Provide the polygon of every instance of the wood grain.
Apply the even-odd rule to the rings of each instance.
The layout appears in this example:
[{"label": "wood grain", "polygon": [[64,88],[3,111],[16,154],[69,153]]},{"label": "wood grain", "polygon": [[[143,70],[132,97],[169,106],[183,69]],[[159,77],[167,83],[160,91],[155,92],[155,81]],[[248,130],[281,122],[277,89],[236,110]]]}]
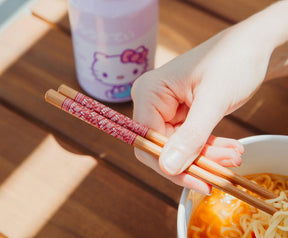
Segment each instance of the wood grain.
[{"label": "wood grain", "polygon": [[[171,183],[136,160],[132,148],[105,134],[97,130],[93,130],[90,126],[57,110],[44,102],[44,94],[50,88],[56,89],[60,84],[64,83],[80,91],[76,78],[74,64],[71,39],[68,36],[60,31],[52,28],[36,43],[12,66],[1,76],[1,81],[0,94],[1,98],[21,111],[47,126],[56,132],[80,144],[96,156],[101,156],[101,158],[112,163],[145,184],[171,199],[174,203],[178,203],[181,190],[181,188]],[[126,115],[131,116],[132,112],[132,103],[121,104],[107,105]],[[227,136],[237,138],[252,133],[242,128],[235,128],[234,133],[224,130],[218,132],[220,137],[222,132]],[[29,36],[29,31],[33,31],[33,22],[35,19],[29,24],[30,28],[26,31]],[[2,47],[10,47],[9,42]]]},{"label": "wood grain", "polygon": [[248,0],[236,0],[232,1],[222,0],[182,0],[189,3],[193,3],[193,6],[198,6],[207,11],[222,19],[230,22],[233,23],[241,21],[257,12],[262,10],[273,3],[277,1],[273,0],[256,0],[252,1]]},{"label": "wood grain", "polygon": [[104,163],[74,148],[72,144],[50,134],[5,108],[0,105],[0,114],[5,120],[0,120],[0,128],[1,134],[5,133],[5,137],[0,137],[0,168],[10,172],[1,180],[0,195],[0,230],[9,237],[17,237],[22,238],[35,236],[40,237],[157,237],[176,237],[176,209],[170,206],[150,193],[129,181]]},{"label": "wood grain", "polygon": [[53,0],[49,1],[45,0],[38,0],[33,6],[31,10],[32,14],[37,17],[38,17],[47,22],[51,24],[57,25],[60,28],[68,33],[70,33],[70,24],[68,14],[67,15],[68,9],[67,11],[68,5],[68,1],[66,0]]},{"label": "wood grain", "polygon": [[261,88],[251,100],[243,107],[234,112],[233,115],[240,119],[244,122],[248,123],[258,128],[264,132],[262,133],[281,134],[288,135],[288,92],[287,94],[288,86],[288,78],[281,78],[269,81],[263,84]]}]

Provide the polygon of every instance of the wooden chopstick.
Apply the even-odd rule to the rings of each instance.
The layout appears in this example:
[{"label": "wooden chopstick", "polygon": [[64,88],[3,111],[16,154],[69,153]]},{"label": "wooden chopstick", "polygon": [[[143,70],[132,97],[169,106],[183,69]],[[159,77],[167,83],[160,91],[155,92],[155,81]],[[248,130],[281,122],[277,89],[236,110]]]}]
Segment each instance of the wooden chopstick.
[{"label": "wooden chopstick", "polygon": [[[58,88],[58,92],[93,111],[94,111],[105,117],[145,138],[163,147],[168,140],[168,138],[149,128],[139,123],[134,121],[126,116],[120,113],[81,93],[63,84]],[[277,195],[257,184],[252,182],[246,178],[241,176],[234,172],[222,166],[215,162],[210,160],[203,156],[200,156],[193,162],[198,166],[217,175],[226,179],[235,184],[237,184],[261,196],[261,197],[269,199],[278,197]]]},{"label": "wooden chopstick", "polygon": [[114,122],[128,129],[141,136],[146,138],[151,141],[163,147],[166,142],[167,142],[168,138],[145,126],[120,113],[93,99],[71,88],[64,84],[59,86],[58,91],[60,93],[67,97],[68,97],[86,107],[113,121]]},{"label": "wooden chopstick", "polygon": [[[46,101],[63,110],[94,126],[119,139],[125,142],[151,154],[159,157],[162,151],[162,147],[149,140],[148,140],[126,128],[97,113],[97,112],[91,110],[69,98],[59,93],[54,90],[50,89],[45,96]],[[201,168],[195,164],[193,164],[185,171],[188,173],[210,184],[215,187],[240,199],[257,208],[266,212],[271,215],[278,211],[277,209],[261,200],[239,189],[235,186],[229,181],[216,175],[209,172]]]}]

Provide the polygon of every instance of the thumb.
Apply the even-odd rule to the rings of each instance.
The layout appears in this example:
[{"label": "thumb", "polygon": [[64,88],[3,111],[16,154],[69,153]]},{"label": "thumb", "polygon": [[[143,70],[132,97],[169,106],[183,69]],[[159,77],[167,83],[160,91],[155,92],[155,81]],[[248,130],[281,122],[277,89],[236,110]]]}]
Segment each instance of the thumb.
[{"label": "thumb", "polygon": [[179,174],[185,170],[196,158],[200,153],[206,143],[209,136],[214,128],[222,118],[224,114],[223,110],[218,105],[218,107],[212,104],[216,100],[212,100],[207,97],[203,96],[202,98],[195,98],[189,111],[185,121],[174,134],[170,137],[168,141],[165,145],[159,159],[159,163],[160,167],[166,174],[173,175]]}]

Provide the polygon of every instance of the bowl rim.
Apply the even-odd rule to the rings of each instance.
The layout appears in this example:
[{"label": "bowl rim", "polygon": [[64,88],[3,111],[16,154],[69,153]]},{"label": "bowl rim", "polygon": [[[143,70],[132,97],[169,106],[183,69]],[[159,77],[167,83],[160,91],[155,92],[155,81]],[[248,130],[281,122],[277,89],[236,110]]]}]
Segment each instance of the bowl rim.
[{"label": "bowl rim", "polygon": [[[186,222],[183,222],[184,219],[186,215],[185,210],[185,204],[190,190],[186,188],[183,188],[180,199],[178,207],[177,216],[177,236],[178,238],[187,237],[187,227]],[[286,135],[269,134],[265,134],[263,135],[256,135],[242,138],[238,140],[241,144],[246,145],[251,144],[257,142],[265,141],[273,139],[273,140],[288,141],[288,136]]]},{"label": "bowl rim", "polygon": [[275,134],[271,135],[273,134],[269,135],[271,134],[268,134],[264,135],[259,135],[251,136],[239,139],[238,141],[242,144],[244,145],[256,142],[259,142],[268,140],[273,139],[283,140],[285,140],[283,141],[288,140],[288,136],[286,135],[277,135]]}]

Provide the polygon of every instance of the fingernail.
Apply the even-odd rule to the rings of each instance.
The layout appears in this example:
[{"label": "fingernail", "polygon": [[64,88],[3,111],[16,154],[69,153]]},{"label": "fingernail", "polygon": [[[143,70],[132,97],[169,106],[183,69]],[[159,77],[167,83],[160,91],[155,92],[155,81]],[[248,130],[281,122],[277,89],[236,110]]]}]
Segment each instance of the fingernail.
[{"label": "fingernail", "polygon": [[236,168],[237,167],[241,165],[242,161],[241,157],[236,158],[238,159],[233,159],[232,162],[233,166],[234,164]]},{"label": "fingernail", "polygon": [[209,190],[207,189],[199,189],[191,188],[191,190],[193,190],[198,193],[206,196],[211,196],[212,194],[210,188]]},{"label": "fingernail", "polygon": [[241,160],[242,162],[241,158],[241,154],[237,148],[235,148],[234,151],[236,152],[235,156],[232,157],[232,161],[231,161],[234,166],[237,167],[241,165]]},{"label": "fingernail", "polygon": [[236,146],[234,149],[237,153],[238,153],[242,155],[244,153],[244,149],[243,145],[239,143],[237,148]]},{"label": "fingernail", "polygon": [[186,162],[184,154],[179,151],[175,149],[170,149],[166,151],[165,156],[166,157],[164,161],[163,159],[163,166],[168,173],[172,174],[176,174],[180,172]]},{"label": "fingernail", "polygon": [[233,167],[236,167],[232,160],[229,160],[225,159],[221,161],[221,165],[225,167],[231,167],[231,163]]},{"label": "fingernail", "polygon": [[221,161],[221,165],[225,167],[237,167],[241,165],[241,159],[225,159]]}]

